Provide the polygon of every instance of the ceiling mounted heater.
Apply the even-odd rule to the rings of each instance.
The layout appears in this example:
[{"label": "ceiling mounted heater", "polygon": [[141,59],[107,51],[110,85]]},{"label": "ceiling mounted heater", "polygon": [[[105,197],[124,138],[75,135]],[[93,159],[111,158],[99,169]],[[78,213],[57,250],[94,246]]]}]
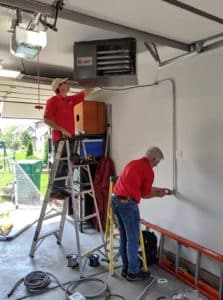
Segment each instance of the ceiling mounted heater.
[{"label": "ceiling mounted heater", "polygon": [[136,73],[136,40],[133,38],[125,38],[121,39],[100,40],[84,42],[74,42],[74,80],[78,81],[80,84],[90,86],[116,86],[133,85],[138,84]]}]

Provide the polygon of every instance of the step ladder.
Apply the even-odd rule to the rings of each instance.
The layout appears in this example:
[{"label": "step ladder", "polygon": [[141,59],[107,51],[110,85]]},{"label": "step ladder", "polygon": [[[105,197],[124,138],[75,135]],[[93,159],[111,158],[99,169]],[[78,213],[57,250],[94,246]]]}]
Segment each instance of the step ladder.
[{"label": "step ladder", "polygon": [[[58,244],[61,244],[65,221],[68,208],[69,198],[64,198],[63,203],[62,210],[52,214],[52,208],[48,213],[47,210],[48,204],[50,204],[50,194],[54,181],[59,180],[66,180],[66,188],[71,194],[73,213],[73,217],[77,250],[78,260],[80,273],[80,277],[83,277],[83,265],[82,260],[88,256],[93,252],[98,251],[103,248],[104,255],[107,259],[106,247],[100,218],[90,170],[88,161],[82,160],[83,161],[78,160],[78,155],[72,151],[77,151],[80,146],[82,138],[76,137],[71,139],[63,139],[59,142],[55,159],[51,169],[48,186],[42,206],[39,219],[37,225],[30,251],[30,256],[33,257],[35,252],[45,238],[51,235],[55,236]],[[85,253],[81,253],[81,248],[79,232],[79,223],[97,217],[102,244],[90,250]],[[75,189],[73,178],[74,178],[74,172],[77,168],[86,170],[89,181],[89,189],[83,191]],[[84,198],[84,194],[89,194],[93,200],[93,207],[94,213],[89,215],[79,216],[79,207]],[[56,217],[57,216],[61,216],[58,229],[40,235],[42,226],[44,221],[50,218]],[[66,161],[68,169],[67,176],[61,177],[56,177],[57,171],[60,161]],[[66,157],[62,156],[64,148],[66,151]]]},{"label": "step ladder", "polygon": [[[109,269],[110,275],[114,275],[114,272],[115,262],[118,258],[119,254],[117,251],[116,255],[114,249],[116,248],[114,245],[114,239],[119,235],[117,232],[117,225],[115,221],[115,218],[114,213],[110,204],[112,194],[114,185],[118,177],[116,176],[111,176],[109,186],[108,201],[107,216],[105,232],[105,242],[107,249],[108,254],[109,252]],[[139,243],[141,250],[141,255],[139,255],[139,257],[142,262],[142,267],[143,271],[147,271],[148,267],[147,264],[145,251],[144,242],[142,231],[140,226]]]}]

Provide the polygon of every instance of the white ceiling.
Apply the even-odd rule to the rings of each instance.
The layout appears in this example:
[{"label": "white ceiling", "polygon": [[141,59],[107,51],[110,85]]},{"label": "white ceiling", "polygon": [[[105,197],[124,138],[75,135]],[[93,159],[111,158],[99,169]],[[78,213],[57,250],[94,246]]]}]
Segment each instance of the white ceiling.
[{"label": "white ceiling", "polygon": [[[122,0],[105,1],[97,0],[93,0],[93,6],[91,0],[75,1],[66,1],[66,8],[103,19],[130,27],[160,35],[180,41],[189,43],[209,36],[218,33],[222,32],[222,25],[193,14],[192,13],[176,7],[160,0],[140,0],[136,1]],[[183,2],[190,5],[223,18],[223,0],[203,0],[197,1],[193,0],[189,1],[182,1]]]},{"label": "white ceiling", "polygon": [[[223,32],[223,25],[172,5],[160,0],[139,0],[135,1],[125,0],[101,1],[103,0],[80,0],[82,1],[64,0],[65,5],[64,8],[132,28],[189,44],[191,43]],[[73,72],[73,44],[77,41],[85,41],[101,39],[118,38],[123,36],[116,32],[106,31],[101,28],[92,27],[63,19],[59,16],[57,24],[57,32],[48,29],[47,34],[48,43],[46,48],[42,50],[39,56],[40,64],[40,76],[47,77],[67,76],[72,80]],[[38,72],[37,61],[37,57],[32,60],[22,60],[13,56],[9,51],[11,34],[8,31],[11,25],[12,18],[16,11],[0,6],[0,26],[1,30],[0,43],[0,60],[3,59],[2,65],[6,68],[17,69],[28,75],[36,76]],[[203,11],[223,19],[223,0],[182,0],[181,2],[190,5]],[[167,59],[169,55],[173,56],[179,52],[179,50],[167,47],[161,47],[162,54]],[[32,102],[33,97],[32,93],[36,94],[38,90],[36,82],[31,83],[35,90],[30,90],[29,102]],[[138,47],[138,52],[148,51],[141,40]],[[48,94],[43,88],[41,94],[41,102],[46,101]],[[0,85],[0,100],[4,100],[3,86]],[[51,6],[54,0],[37,1]],[[21,102],[27,101],[23,94],[21,101],[18,96],[17,100]],[[25,21],[27,16],[32,16],[24,14]],[[149,54],[147,59],[152,59]],[[0,84],[3,82],[0,77]],[[9,6],[12,2],[8,1]],[[18,88],[18,91],[23,90]]]},{"label": "white ceiling", "polygon": [[[122,0],[105,1],[99,0],[84,0],[80,1],[64,0],[65,4],[64,8],[92,16],[140,30],[183,42],[190,43],[223,32],[223,25],[197,15],[169,4],[160,0],[140,0],[136,1]],[[53,68],[57,72],[62,72],[62,76],[67,72],[71,77],[73,69],[73,45],[75,41],[86,41],[98,39],[116,38],[122,36],[114,32],[104,31],[103,28],[96,28],[76,23],[59,18],[57,23],[58,33],[49,29],[47,32],[48,46],[40,52],[40,63],[45,64],[51,74],[53,73]],[[0,45],[0,59],[2,58],[4,64],[10,67],[16,66],[18,69],[23,70],[21,60],[12,56],[9,52],[9,46],[11,33],[7,32],[11,25],[12,16],[15,16],[15,12],[4,7],[0,7],[1,44]],[[217,16],[223,18],[223,0],[183,0],[184,3],[189,4],[206,12]],[[24,61],[25,69],[27,73],[37,74],[37,68],[32,67],[36,64],[37,58],[32,61]],[[39,1],[40,2],[50,5],[55,1],[52,0]],[[43,76],[46,76],[44,69]]]}]

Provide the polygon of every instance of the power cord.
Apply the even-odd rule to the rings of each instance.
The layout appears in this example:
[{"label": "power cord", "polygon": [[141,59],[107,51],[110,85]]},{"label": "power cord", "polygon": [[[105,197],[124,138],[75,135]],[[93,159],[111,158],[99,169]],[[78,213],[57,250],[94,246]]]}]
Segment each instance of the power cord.
[{"label": "power cord", "polygon": [[107,289],[107,285],[103,280],[95,278],[83,278],[75,282],[70,283],[66,289],[65,292],[65,298],[68,299],[69,299],[69,295],[73,294],[75,291],[76,287],[82,284],[90,281],[93,282],[98,282],[102,284],[102,288],[99,292],[92,294],[84,294],[83,296],[88,299],[93,298],[95,298],[103,294]]},{"label": "power cord", "polygon": [[8,294],[8,297],[10,297],[21,283],[24,282],[24,284],[29,292],[32,293],[40,293],[48,287],[51,282],[52,282],[51,277],[58,283],[58,287],[59,285],[65,292],[65,288],[63,286],[56,277],[52,274],[47,272],[37,271],[33,271],[22,278],[18,281],[16,283],[12,289]]}]

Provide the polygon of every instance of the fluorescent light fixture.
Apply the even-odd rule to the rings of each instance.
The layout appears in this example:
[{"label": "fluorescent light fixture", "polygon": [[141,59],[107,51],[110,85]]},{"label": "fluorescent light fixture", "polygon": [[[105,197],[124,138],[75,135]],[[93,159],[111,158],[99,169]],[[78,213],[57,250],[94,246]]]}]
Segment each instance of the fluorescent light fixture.
[{"label": "fluorescent light fixture", "polygon": [[23,58],[27,58],[31,59],[35,57],[41,50],[43,48],[47,45],[47,39],[46,32],[44,31],[37,32],[35,31],[28,30],[24,28],[17,26],[15,29],[10,42],[10,50],[12,54],[18,57]]},{"label": "fluorescent light fixture", "polygon": [[5,69],[0,69],[0,77],[16,78],[18,78],[21,73],[20,71],[9,70]]}]

